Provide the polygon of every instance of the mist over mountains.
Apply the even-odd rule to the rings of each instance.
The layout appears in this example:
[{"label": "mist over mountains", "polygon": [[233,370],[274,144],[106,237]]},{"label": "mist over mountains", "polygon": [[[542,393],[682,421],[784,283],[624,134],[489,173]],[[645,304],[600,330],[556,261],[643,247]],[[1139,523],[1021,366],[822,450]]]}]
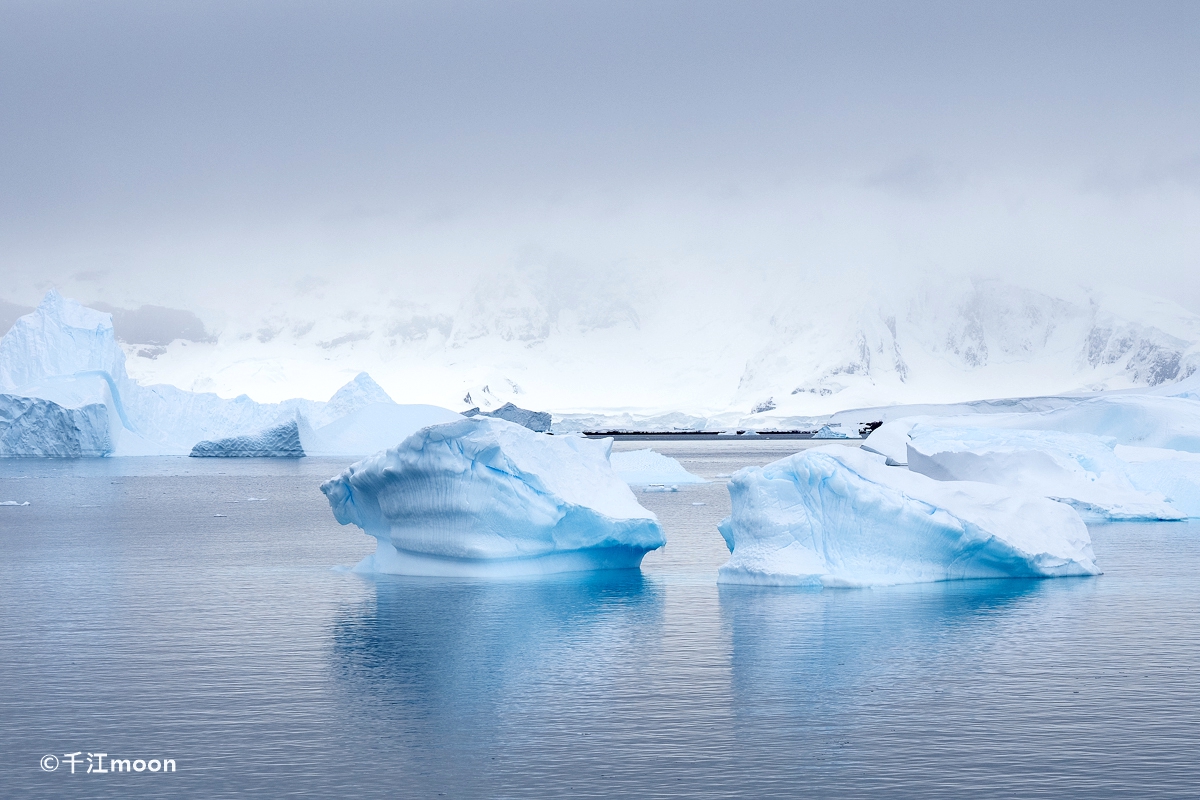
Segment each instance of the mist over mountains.
[{"label": "mist over mountains", "polygon": [[[264,307],[258,317],[203,321],[191,311],[167,309],[113,314],[116,332],[128,357],[128,371],[137,380],[270,402],[294,396],[324,398],[360,371],[367,371],[399,401],[432,403],[455,409],[496,407],[506,402],[557,413],[733,415],[751,417],[819,416],[850,408],[1125,389],[1176,382],[1200,368],[1200,318],[1169,301],[1128,292],[1076,288],[1055,292],[994,280],[943,279],[881,287],[775,280],[721,291],[707,285],[656,285],[651,280],[560,282],[553,275],[493,274],[469,286],[459,297],[340,297],[335,290],[301,292]],[[146,341],[174,329],[173,341]]]}]

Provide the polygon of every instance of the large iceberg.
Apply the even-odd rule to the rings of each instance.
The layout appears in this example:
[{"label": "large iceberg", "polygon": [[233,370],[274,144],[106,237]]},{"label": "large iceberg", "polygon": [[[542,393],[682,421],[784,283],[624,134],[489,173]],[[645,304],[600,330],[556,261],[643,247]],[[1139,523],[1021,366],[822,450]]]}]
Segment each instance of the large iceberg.
[{"label": "large iceberg", "polygon": [[1096,436],[1062,433],[1058,431],[955,427],[918,424],[909,431],[907,464],[910,470],[941,481],[975,481],[999,485],[1025,493],[1038,494],[1073,505],[1085,518],[1103,520],[1178,520],[1187,516],[1166,503],[1163,494],[1137,489],[1130,477],[1127,464],[1114,453],[1113,446]]},{"label": "large iceberg", "polygon": [[964,414],[965,404],[946,406],[942,414],[933,406],[923,407],[924,413],[890,419],[870,434],[863,444],[864,449],[882,454],[895,464],[906,465],[908,436],[914,426],[924,424],[945,427],[999,428],[1048,431],[1096,436],[1111,440],[1118,445],[1169,449],[1200,453],[1200,403],[1190,391],[1184,390],[1178,396],[1145,394],[1115,394],[1074,398],[1048,398],[1054,403],[1037,404],[1027,401],[997,402],[983,407],[987,409]]},{"label": "large iceberg", "polygon": [[737,471],[729,484],[733,513],[718,526],[732,554],[719,571],[719,582],[782,585],[841,586],[873,586],[973,578],[1024,577],[1057,577],[1098,574],[1086,525],[1069,505],[984,483],[938,481],[910,471],[887,466],[884,457],[850,447],[835,445],[814,448],[761,467]]},{"label": "large iceberg", "polygon": [[541,435],[513,423],[486,417],[476,417],[424,428],[395,447],[358,462],[321,486],[339,523],[356,525],[378,540],[376,552],[358,565],[357,571],[440,576],[512,576],[585,570],[638,567],[645,553],[666,544],[655,515],[640,506],[629,487],[616,475],[609,461],[612,441]]},{"label": "large iceberg", "polygon": [[[127,376],[124,354],[116,340],[110,315],[83,306],[51,290],[34,312],[21,317],[0,341],[0,393],[11,398],[38,398],[53,405],[35,404],[33,414],[0,417],[0,439],[11,443],[3,455],[42,456],[73,452],[83,455],[186,455],[199,443],[254,437],[295,420],[303,421],[302,430],[315,429],[311,444],[318,455],[362,455],[390,446],[424,425],[458,417],[450,411],[427,406],[399,406],[365,373],[360,373],[325,402],[297,398],[279,403],[258,403],[245,395],[229,400],[210,393],[193,393],[168,385],[141,386]],[[34,420],[45,418],[36,435],[29,434]],[[61,421],[73,417],[75,428]],[[354,417],[338,428],[330,427]]]}]

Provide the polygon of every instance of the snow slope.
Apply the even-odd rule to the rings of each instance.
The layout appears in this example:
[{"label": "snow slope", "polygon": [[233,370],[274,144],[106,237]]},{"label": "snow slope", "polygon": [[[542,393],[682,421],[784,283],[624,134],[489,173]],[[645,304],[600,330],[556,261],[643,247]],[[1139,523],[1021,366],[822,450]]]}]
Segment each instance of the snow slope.
[{"label": "snow slope", "polygon": [[783,585],[842,586],[873,586],[973,578],[1020,577],[1057,577],[1098,574],[1087,529],[1075,511],[1065,504],[983,483],[938,481],[904,469],[886,466],[882,457],[849,446],[831,445],[811,449],[762,467],[737,471],[729,485],[733,513],[719,525],[732,556],[719,572],[719,582]]}]

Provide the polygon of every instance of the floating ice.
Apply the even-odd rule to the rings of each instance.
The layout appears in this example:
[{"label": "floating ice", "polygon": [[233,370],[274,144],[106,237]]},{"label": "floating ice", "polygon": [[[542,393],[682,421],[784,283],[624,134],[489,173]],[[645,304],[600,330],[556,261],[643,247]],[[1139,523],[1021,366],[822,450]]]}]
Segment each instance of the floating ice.
[{"label": "floating ice", "polygon": [[613,468],[625,483],[636,486],[659,484],[684,484],[705,483],[704,479],[689,472],[675,459],[661,454],[651,449],[633,451],[613,452],[610,459]]},{"label": "floating ice", "polygon": [[306,455],[301,443],[297,421],[290,422],[252,435],[232,437],[218,440],[197,443],[190,452],[190,457],[220,457],[224,458],[257,457],[300,458]]},{"label": "floating ice", "polygon": [[1012,577],[1055,577],[1098,574],[1088,532],[1076,511],[1065,504],[987,484],[968,482],[940,482],[910,471],[887,466],[883,457],[855,448],[833,445],[811,449],[762,467],[741,469],[729,484],[733,513],[718,526],[732,554],[719,573],[719,582],[784,585],[863,586],[940,581],[954,579]]},{"label": "floating ice", "polygon": [[1053,431],[994,428],[942,427],[928,424],[916,424],[908,434],[908,468],[940,481],[976,481],[1004,486],[1024,493],[1038,494],[1070,504],[1087,518],[1105,520],[1178,520],[1187,516],[1166,503],[1163,494],[1139,490],[1131,480],[1125,463],[1115,455],[1112,446],[1097,437]]},{"label": "floating ice", "polygon": [[[361,455],[391,446],[421,426],[458,417],[448,410],[425,406],[399,406],[364,372],[339,389],[327,403],[298,399],[271,404],[257,403],[245,395],[229,400],[210,393],[194,393],[166,385],[141,386],[127,376],[124,354],[116,342],[110,315],[92,310],[50,291],[35,311],[20,318],[0,341],[0,390],[10,397],[35,398],[50,402],[25,411],[26,404],[0,400],[9,409],[0,416],[0,456],[70,455],[78,456],[188,454],[197,443],[261,436],[265,431],[299,419],[318,430],[313,445],[321,455]],[[330,427],[355,416],[339,428]]]},{"label": "floating ice", "polygon": [[845,439],[850,438],[849,434],[838,424],[832,425],[826,425],[822,426],[813,436],[814,439]]},{"label": "floating ice", "polygon": [[1126,468],[1133,485],[1145,491],[1161,493],[1172,507],[1192,518],[1200,517],[1200,454],[1161,448],[1144,448],[1117,445],[1116,456],[1126,462]]},{"label": "floating ice", "polygon": [[13,506],[18,507],[23,506],[27,506],[30,504],[29,501],[20,502],[16,501],[8,500],[10,501],[0,501],[0,506]]},{"label": "floating ice", "polygon": [[552,417],[549,412],[540,412],[523,409],[510,402],[508,402],[493,411],[480,411],[477,407],[464,412],[463,416],[487,416],[506,420],[520,425],[536,432],[547,432],[551,431]]},{"label": "floating ice", "polygon": [[73,458],[108,455],[112,450],[112,442],[109,433],[109,413],[106,405],[93,403],[74,408],[69,408],[45,399],[0,393],[0,457],[34,457]]},{"label": "floating ice", "polygon": [[357,525],[378,540],[376,553],[359,564],[356,571],[439,576],[510,576],[598,569],[638,567],[644,554],[666,543],[655,515],[640,506],[629,487],[615,473],[609,461],[611,441],[541,435],[513,423],[486,417],[475,417],[422,429],[391,449],[358,462],[321,486],[339,523]]}]

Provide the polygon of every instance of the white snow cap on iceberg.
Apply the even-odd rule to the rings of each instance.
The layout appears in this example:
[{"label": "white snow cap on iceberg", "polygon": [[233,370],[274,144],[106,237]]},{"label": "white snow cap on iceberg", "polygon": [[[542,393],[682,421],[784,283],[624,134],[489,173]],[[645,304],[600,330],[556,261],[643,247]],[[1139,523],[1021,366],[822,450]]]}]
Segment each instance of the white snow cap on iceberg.
[{"label": "white snow cap on iceberg", "polygon": [[850,447],[834,445],[810,449],[760,468],[745,468],[735,474],[729,485],[734,513],[720,524],[720,530],[730,548],[732,557],[720,568],[718,582],[780,585],[869,586],[975,578],[1024,577],[1057,577],[1098,574],[1086,526],[1071,506],[983,483],[935,481],[923,475],[887,466],[884,457]]},{"label": "white snow cap on iceberg", "polygon": [[395,447],[358,462],[321,486],[339,523],[357,525],[379,541],[376,552],[357,566],[358,571],[421,575],[497,577],[638,566],[645,553],[666,543],[655,515],[640,506],[629,488],[610,465],[611,440],[548,436],[500,419],[476,417],[424,428]]},{"label": "white snow cap on iceberg", "polygon": [[1095,436],[1040,430],[1018,430],[1002,428],[943,427],[930,424],[917,424],[910,430],[907,444],[909,469],[940,481],[976,481],[1000,485],[1021,492],[1041,495],[1070,504],[1087,518],[1106,520],[1178,520],[1187,516],[1167,504],[1162,494],[1143,491],[1135,487],[1128,473],[1128,465],[1116,456],[1111,445]]}]

